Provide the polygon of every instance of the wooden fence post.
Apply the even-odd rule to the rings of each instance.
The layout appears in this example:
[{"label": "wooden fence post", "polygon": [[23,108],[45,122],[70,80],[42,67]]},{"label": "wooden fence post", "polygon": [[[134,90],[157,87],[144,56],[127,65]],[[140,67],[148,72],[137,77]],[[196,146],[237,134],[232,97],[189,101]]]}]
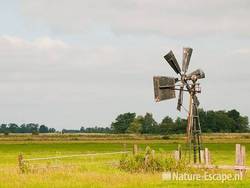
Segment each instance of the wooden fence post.
[{"label": "wooden fence post", "polygon": [[182,156],[181,146],[182,145],[178,144],[178,150],[179,156],[179,160],[181,160]]},{"label": "wooden fence post", "polygon": [[240,166],[239,171],[240,176],[242,177],[244,175],[245,171],[244,167],[245,165],[246,155],[246,151],[245,146],[241,146],[240,144],[236,144],[235,155],[235,160],[236,166]]},{"label": "wooden fence post", "polygon": [[243,165],[244,167],[246,158],[246,153],[245,146],[241,146],[241,165]]},{"label": "wooden fence post", "polygon": [[235,161],[236,165],[241,165],[241,145],[240,144],[236,144],[235,151]]},{"label": "wooden fence post", "polygon": [[[241,146],[241,165],[244,166],[245,166],[246,157],[246,153],[245,146]],[[243,177],[246,171],[245,169],[244,169],[240,171],[241,177]]]},{"label": "wooden fence post", "polygon": [[134,144],[133,147],[133,153],[134,155],[138,154],[138,148],[137,144]]},{"label": "wooden fence post", "polygon": [[200,154],[201,162],[200,160],[201,164],[204,164],[205,160],[205,155],[204,150],[200,150]]},{"label": "wooden fence post", "polygon": [[181,146],[182,145],[178,144],[178,149],[176,150],[174,150],[173,155],[174,159],[177,161],[181,160],[181,156],[182,154],[181,150]]},{"label": "wooden fence post", "polygon": [[211,163],[211,155],[208,149],[209,148],[205,148],[205,165],[210,165]]}]

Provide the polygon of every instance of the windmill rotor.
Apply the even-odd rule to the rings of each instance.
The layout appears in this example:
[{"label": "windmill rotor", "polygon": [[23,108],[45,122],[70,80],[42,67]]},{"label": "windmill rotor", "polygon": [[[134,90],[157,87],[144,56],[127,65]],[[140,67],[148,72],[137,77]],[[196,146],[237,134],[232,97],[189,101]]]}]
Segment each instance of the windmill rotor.
[{"label": "windmill rotor", "polygon": [[[162,76],[154,77],[154,81],[155,99],[157,102],[170,99],[177,97],[173,91],[174,90],[179,90],[177,106],[177,110],[181,111],[181,108],[183,104],[183,98],[184,88],[186,87],[189,93],[192,93],[190,85],[187,81],[191,81],[195,82],[199,79],[205,78],[205,73],[200,69],[198,69],[188,74],[187,73],[189,66],[193,50],[192,48],[185,47],[183,49],[182,70],[180,67],[178,63],[172,50],[169,51],[164,57],[164,58],[179,77],[180,78],[176,78],[173,82],[174,77],[165,77]],[[175,87],[173,87],[173,83],[174,84],[178,82],[180,82],[179,88]],[[172,85],[172,86],[167,87],[166,82],[170,83],[171,81]],[[194,101],[198,101],[197,97],[195,97]],[[164,79],[166,81],[164,88]],[[159,91],[159,88],[163,89],[161,90],[163,91]],[[170,79],[167,82],[166,78]],[[160,81],[163,84],[159,84]]]}]

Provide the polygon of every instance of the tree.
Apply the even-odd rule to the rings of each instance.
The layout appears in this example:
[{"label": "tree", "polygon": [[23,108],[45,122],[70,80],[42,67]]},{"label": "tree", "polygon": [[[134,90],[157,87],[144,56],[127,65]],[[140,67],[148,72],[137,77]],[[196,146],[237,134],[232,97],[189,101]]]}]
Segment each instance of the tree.
[{"label": "tree", "polygon": [[160,124],[160,134],[168,134],[172,133],[173,127],[175,126],[172,118],[168,116],[166,116],[162,121]]},{"label": "tree", "polygon": [[215,113],[215,124],[217,132],[235,132],[235,121],[231,118],[229,117],[225,111],[219,111]]},{"label": "tree", "polygon": [[27,128],[25,124],[22,124],[19,129],[19,132],[22,133],[27,133],[28,132]]},{"label": "tree", "polygon": [[184,133],[186,132],[187,124],[187,120],[185,119],[183,119],[179,117],[175,120],[174,125],[175,125],[171,131],[177,134]]},{"label": "tree", "polygon": [[136,117],[133,121],[134,122],[131,122],[126,132],[129,133],[137,133],[137,134],[142,132],[142,127],[144,119],[142,116],[140,116]]},{"label": "tree", "polygon": [[56,129],[54,128],[49,128],[48,132],[49,130],[49,133],[55,133],[56,131]]},{"label": "tree", "polygon": [[7,126],[7,124],[1,124],[0,129],[0,133],[6,133],[4,132],[8,131]]},{"label": "tree", "polygon": [[217,125],[216,124],[215,112],[213,111],[207,111],[206,114],[206,122],[205,120],[206,124],[205,122],[204,127],[200,127],[203,129],[208,131],[206,132],[219,132],[219,129]]},{"label": "tree", "polygon": [[238,129],[239,127],[239,132],[248,132],[249,130],[249,121],[247,116],[242,116],[244,117],[240,116],[239,119],[239,125]]},{"label": "tree", "polygon": [[38,132],[38,129],[39,125],[34,123],[28,123],[27,125],[26,123],[26,128],[27,132],[32,133]]},{"label": "tree", "polygon": [[201,128],[203,132],[245,132],[249,131],[248,123],[248,117],[244,116],[243,118],[238,111],[234,109],[227,112],[225,111],[213,111],[211,110],[206,112],[202,109],[199,109],[199,114],[200,118]]},{"label": "tree", "polygon": [[85,128],[83,127],[81,127],[80,130],[80,132],[85,132]]},{"label": "tree", "polygon": [[8,132],[11,133],[38,133],[38,131],[44,133],[50,132],[54,132],[57,131],[53,128],[50,128],[50,130],[47,126],[43,125],[39,126],[39,124],[32,123],[26,124],[21,124],[19,127],[17,124],[13,123],[9,123],[8,125],[6,124],[1,124],[0,127],[0,133]]},{"label": "tree", "polygon": [[130,125],[134,120],[136,116],[136,114],[134,113],[128,113],[130,112],[122,114],[121,114],[117,117],[115,122],[112,122],[111,126],[111,130],[112,129],[114,133],[125,133]]},{"label": "tree", "polygon": [[14,133],[18,133],[19,129],[18,125],[14,123],[10,123],[8,126],[8,128],[9,132]]},{"label": "tree", "polygon": [[246,132],[248,130],[248,126],[249,122],[248,123],[248,118],[249,117],[245,116],[244,117],[240,115],[240,114],[237,110],[233,109],[234,110],[231,110],[227,112],[228,116],[234,120],[235,122],[235,131],[238,132]]},{"label": "tree", "polygon": [[153,129],[156,128],[157,124],[157,122],[153,119],[153,115],[150,113],[146,113],[143,119],[141,130],[141,133],[144,134],[152,133],[156,130]]},{"label": "tree", "polygon": [[39,128],[39,133],[48,133],[49,131],[48,127],[44,125],[41,125]]},{"label": "tree", "polygon": [[238,121],[240,117],[240,113],[236,110],[234,109],[227,112],[228,117],[232,118],[235,122],[239,122]]}]

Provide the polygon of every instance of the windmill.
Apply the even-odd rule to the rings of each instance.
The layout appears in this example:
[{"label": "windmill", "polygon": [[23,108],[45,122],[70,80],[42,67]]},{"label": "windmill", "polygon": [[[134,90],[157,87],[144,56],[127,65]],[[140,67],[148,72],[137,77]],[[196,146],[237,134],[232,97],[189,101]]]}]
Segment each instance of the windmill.
[{"label": "windmill", "polygon": [[[189,92],[189,104],[187,130],[187,140],[189,147],[189,156],[191,156],[191,151],[193,147],[193,151],[194,163],[201,162],[201,156],[200,151],[202,146],[201,135],[201,130],[198,111],[199,101],[196,94],[201,92],[199,84],[197,81],[200,79],[205,78],[205,74],[200,68],[188,74],[187,72],[193,49],[191,48],[183,48],[183,53],[182,70],[180,67],[172,51],[171,51],[166,55],[164,57],[165,59],[175,72],[178,77],[154,76],[153,80],[154,84],[154,91],[156,103],[164,100],[168,100],[176,97],[175,92],[177,90],[179,91],[178,98],[177,106],[177,110],[181,111],[181,109],[183,106],[183,92]],[[197,159],[197,153],[198,155],[198,162]]]}]

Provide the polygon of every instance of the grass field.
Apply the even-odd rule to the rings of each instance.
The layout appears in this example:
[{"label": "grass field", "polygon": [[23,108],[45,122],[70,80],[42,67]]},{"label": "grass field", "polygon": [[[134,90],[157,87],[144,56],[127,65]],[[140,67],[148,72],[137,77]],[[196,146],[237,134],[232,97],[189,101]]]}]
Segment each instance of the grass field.
[{"label": "grass field", "polygon": [[[5,136],[1,135],[0,140],[0,187],[68,187],[149,187],[228,187],[250,187],[250,177],[247,173],[243,181],[229,181],[223,183],[219,181],[163,181],[161,178],[161,173],[129,173],[118,169],[119,159],[121,158],[121,154],[101,156],[79,157],[30,162],[29,167],[32,171],[25,173],[20,173],[17,163],[17,158],[18,154],[22,153],[25,159],[32,158],[54,156],[90,153],[123,151],[124,147],[123,143],[126,143],[126,149],[131,151],[133,143],[137,143],[142,151],[147,146],[149,146],[157,151],[161,149],[170,153],[177,148],[178,143],[184,144],[185,139],[183,135],[179,136],[173,135],[165,141],[158,136],[147,136],[127,135],[123,136],[115,135],[43,135],[36,136],[26,135],[15,135]],[[250,135],[246,134],[241,135],[239,134],[214,134],[204,136],[204,145],[209,148],[212,154],[212,158],[213,164],[221,165],[223,164],[234,165],[235,143],[244,143],[248,152],[250,149]],[[250,155],[247,156],[246,164],[250,166]]]}]

